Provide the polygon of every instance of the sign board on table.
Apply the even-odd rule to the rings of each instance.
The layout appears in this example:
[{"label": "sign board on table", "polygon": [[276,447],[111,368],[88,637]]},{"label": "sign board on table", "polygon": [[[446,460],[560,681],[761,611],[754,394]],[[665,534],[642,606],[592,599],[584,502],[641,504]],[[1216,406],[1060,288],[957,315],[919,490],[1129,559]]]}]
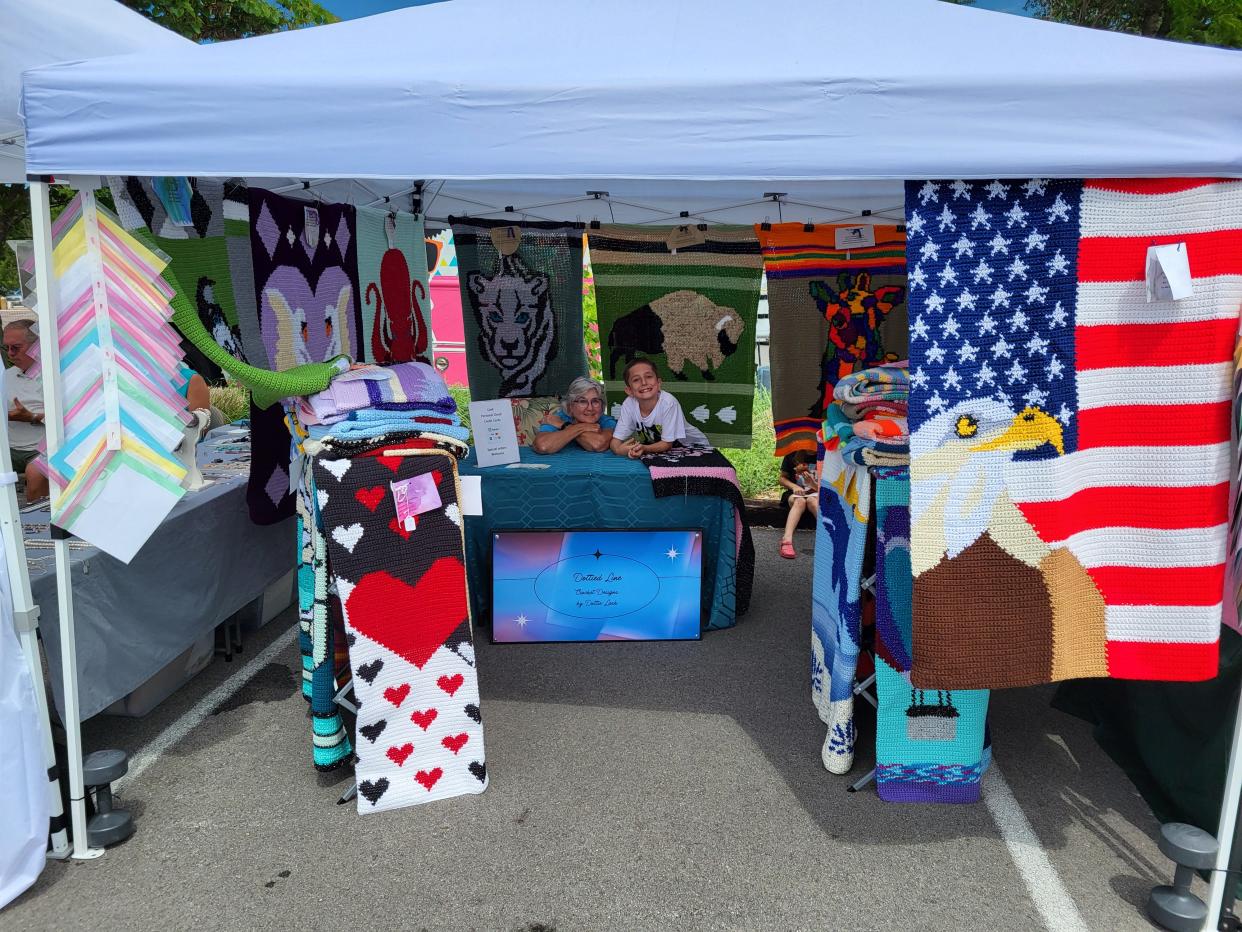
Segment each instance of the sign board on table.
[{"label": "sign board on table", "polygon": [[658,529],[650,530],[494,530],[492,544],[492,641],[499,643],[678,640],[699,639],[701,630],[702,564],[702,529]]},{"label": "sign board on table", "polygon": [[482,467],[520,462],[520,454],[513,417],[512,403],[507,399],[471,402],[469,406],[472,433],[476,451],[478,465]]}]

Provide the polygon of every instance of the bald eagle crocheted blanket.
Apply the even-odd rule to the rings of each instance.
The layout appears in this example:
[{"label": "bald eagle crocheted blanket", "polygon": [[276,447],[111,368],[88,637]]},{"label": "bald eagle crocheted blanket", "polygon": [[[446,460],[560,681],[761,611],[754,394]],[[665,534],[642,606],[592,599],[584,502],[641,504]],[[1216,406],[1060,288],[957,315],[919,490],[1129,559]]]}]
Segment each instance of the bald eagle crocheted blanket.
[{"label": "bald eagle crocheted blanket", "polygon": [[[1216,675],[1228,515],[1232,359],[1242,301],[1242,181],[1199,179],[1028,181],[907,183],[906,198],[911,329],[910,382],[912,565],[914,576],[914,685],[929,688],[998,688],[1085,677],[1199,681]],[[1188,261],[1194,294],[1177,300],[1146,294],[1148,247],[1179,244]]]}]

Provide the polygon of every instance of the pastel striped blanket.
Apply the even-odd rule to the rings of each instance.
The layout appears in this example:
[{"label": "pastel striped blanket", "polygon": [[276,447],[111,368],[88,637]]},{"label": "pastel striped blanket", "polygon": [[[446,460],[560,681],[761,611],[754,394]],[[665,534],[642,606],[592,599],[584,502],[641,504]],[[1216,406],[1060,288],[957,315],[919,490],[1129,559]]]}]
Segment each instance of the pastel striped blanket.
[{"label": "pastel striped blanket", "polygon": [[459,417],[428,409],[399,412],[382,411],[364,409],[351,413],[347,419],[327,426],[320,425],[310,426],[308,430],[311,438],[317,440],[328,438],[348,439],[377,438],[389,435],[408,434],[428,431],[467,442],[470,435],[469,429],[462,425]]},{"label": "pastel striped blanket", "polygon": [[304,423],[331,423],[354,411],[367,408],[383,407],[392,410],[429,409],[448,414],[456,413],[456,405],[441,376],[432,366],[419,362],[408,362],[385,367],[379,366],[357,367],[339,376],[325,389],[303,400],[299,414]]}]

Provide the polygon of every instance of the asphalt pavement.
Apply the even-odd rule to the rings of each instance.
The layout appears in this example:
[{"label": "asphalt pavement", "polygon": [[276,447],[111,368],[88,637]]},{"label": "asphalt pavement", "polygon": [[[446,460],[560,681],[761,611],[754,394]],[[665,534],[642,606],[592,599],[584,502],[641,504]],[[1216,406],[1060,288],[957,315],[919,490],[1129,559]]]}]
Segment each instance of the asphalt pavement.
[{"label": "asphalt pavement", "polygon": [[985,779],[985,802],[969,806],[894,805],[845,787],[870,767],[872,737],[863,726],[858,760],[850,777],[828,775],[818,757],[824,730],[809,701],[808,673],[811,535],[800,531],[798,560],[779,559],[777,531],[756,530],[758,563],[752,611],[733,629],[709,633],[699,642],[517,646],[492,645],[476,634],[490,785],[484,794],[368,816],[336,803],[349,774],[320,775],[311,766],[310,726],[299,686],[295,617],[290,611],[247,640],[244,654],[229,665],[220,659],[144,720],[98,717],[84,727],[86,748],[124,747],[138,771],[120,783],[120,803],[136,814],[137,834],[94,862],[51,862],[34,888],[0,914],[0,930],[150,929],[694,930],[699,929],[1127,930],[1152,928],[1141,911],[1150,886],[1168,880],[1173,868],[1155,847],[1157,825],[1131,784],[1092,741],[1088,726],[1049,707],[1050,688],[999,691],[991,700],[995,766]]}]

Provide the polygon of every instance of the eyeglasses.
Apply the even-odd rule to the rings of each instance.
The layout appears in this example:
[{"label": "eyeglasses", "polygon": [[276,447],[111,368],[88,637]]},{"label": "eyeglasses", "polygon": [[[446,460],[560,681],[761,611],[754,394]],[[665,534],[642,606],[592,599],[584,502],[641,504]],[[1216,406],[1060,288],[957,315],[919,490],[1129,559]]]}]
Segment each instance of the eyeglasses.
[{"label": "eyeglasses", "polygon": [[579,398],[570,403],[574,405],[586,407],[594,407],[603,405],[602,399],[598,398]]},{"label": "eyeglasses", "polygon": [[25,349],[26,344],[22,343],[11,344],[7,343],[3,344],[6,351],[11,354],[16,354]]}]

